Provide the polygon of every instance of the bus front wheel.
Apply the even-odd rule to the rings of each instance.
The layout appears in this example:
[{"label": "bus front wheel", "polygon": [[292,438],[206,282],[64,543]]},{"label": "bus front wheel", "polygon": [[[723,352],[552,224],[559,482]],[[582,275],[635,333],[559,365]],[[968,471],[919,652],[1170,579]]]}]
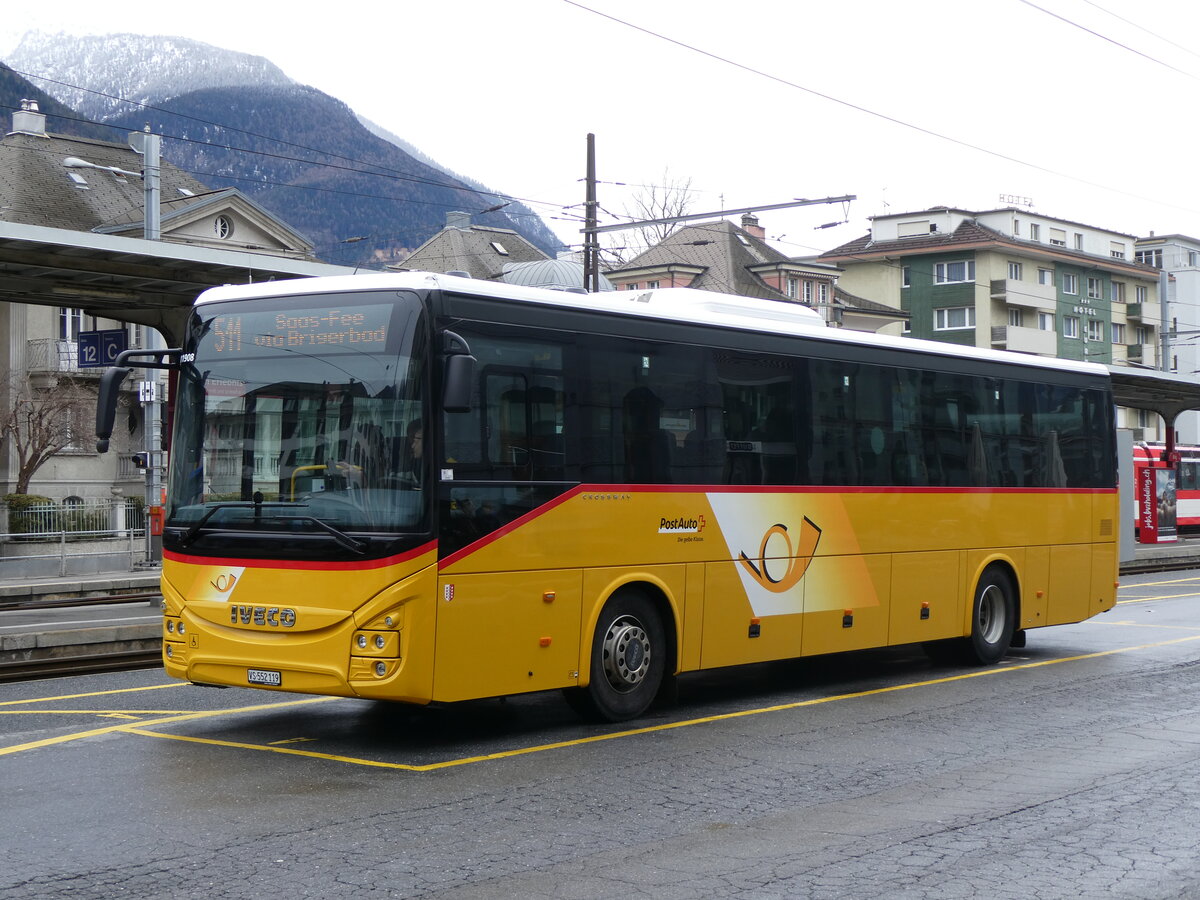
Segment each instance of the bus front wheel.
[{"label": "bus front wheel", "polygon": [[641,593],[626,591],[613,595],[605,605],[597,622],[590,655],[590,684],[585,688],[568,689],[566,696],[572,707],[588,718],[616,722],[637,717],[647,709],[655,698],[663,682],[666,662],[666,641],[662,618],[652,602]]}]

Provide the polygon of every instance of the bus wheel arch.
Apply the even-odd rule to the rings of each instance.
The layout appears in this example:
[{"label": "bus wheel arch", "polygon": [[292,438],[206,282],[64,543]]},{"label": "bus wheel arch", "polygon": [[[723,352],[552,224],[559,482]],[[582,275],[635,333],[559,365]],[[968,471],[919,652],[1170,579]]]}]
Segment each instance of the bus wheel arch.
[{"label": "bus wheel arch", "polygon": [[588,719],[616,722],[640,716],[660,694],[673,693],[677,653],[676,622],[673,609],[665,593],[655,584],[644,582],[629,582],[615,589],[600,607],[587,642],[587,685],[565,689],[564,694],[573,709]]}]

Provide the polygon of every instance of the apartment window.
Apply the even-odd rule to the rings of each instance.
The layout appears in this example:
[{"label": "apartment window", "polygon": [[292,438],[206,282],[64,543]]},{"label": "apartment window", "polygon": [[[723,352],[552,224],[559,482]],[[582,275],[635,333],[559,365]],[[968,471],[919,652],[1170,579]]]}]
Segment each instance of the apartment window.
[{"label": "apartment window", "polygon": [[1140,285],[1135,287],[1135,294],[1136,302],[1140,304],[1148,302],[1148,288],[1144,285]]},{"label": "apartment window", "polygon": [[1110,301],[1116,303],[1125,303],[1125,283],[1116,281],[1110,282]]},{"label": "apartment window", "polygon": [[902,287],[907,288],[911,286],[911,267],[906,265],[901,267],[902,281]]},{"label": "apartment window", "polygon": [[1112,323],[1111,328],[1112,344],[1125,344],[1126,327],[1123,323]]},{"label": "apartment window", "polygon": [[1055,320],[1054,313],[1038,312],[1038,330],[1053,332],[1055,330],[1054,326]]},{"label": "apartment window", "polygon": [[827,304],[829,299],[829,284],[825,282],[820,282],[818,285],[818,295],[819,303],[823,304]]},{"label": "apartment window", "polygon": [[1087,282],[1087,298],[1097,300],[1103,299],[1103,284],[1102,279],[1094,277],[1088,277]]},{"label": "apartment window", "polygon": [[1198,258],[1200,258],[1200,254],[1193,250],[1189,250],[1187,253],[1187,263],[1188,267],[1196,267],[1198,263]]},{"label": "apartment window", "polygon": [[1074,248],[1077,250],[1084,250],[1084,235],[1081,233],[1074,233]]},{"label": "apartment window", "polygon": [[807,280],[803,282],[803,303],[811,305],[813,301],[813,282]]},{"label": "apartment window", "polygon": [[1087,340],[1099,342],[1104,340],[1104,322],[1100,320],[1089,319],[1087,323]]},{"label": "apartment window", "polygon": [[797,278],[789,277],[786,281],[786,296],[790,299],[795,299],[798,297],[799,281]]},{"label": "apartment window", "polygon": [[79,308],[73,308],[59,307],[59,338],[63,340],[76,341],[84,327],[84,311]]},{"label": "apartment window", "polygon": [[1074,274],[1068,273],[1064,273],[1063,278],[1063,293],[1074,295],[1078,293],[1078,277]]},{"label": "apartment window", "polygon": [[1135,252],[1135,258],[1137,262],[1162,269],[1162,250],[1159,248],[1150,250],[1139,250]]},{"label": "apartment window", "polygon": [[1036,223],[1029,223],[1029,236],[1032,241],[1040,241],[1040,224]]},{"label": "apartment window", "polygon": [[1079,318],[1074,316],[1065,316],[1063,320],[1063,336],[1066,338],[1079,338]]},{"label": "apartment window", "polygon": [[1126,246],[1120,242],[1110,242],[1110,258],[1122,259],[1126,259]]},{"label": "apartment window", "polygon": [[1013,236],[1020,236],[1020,220],[1013,218]]},{"label": "apartment window", "polygon": [[1008,280],[1021,280],[1023,269],[1022,263],[1018,262],[1008,261]]},{"label": "apartment window", "polygon": [[647,290],[655,290],[659,289],[660,285],[660,281],[655,280],[653,281],[647,281]]},{"label": "apartment window", "polygon": [[921,236],[936,232],[936,226],[932,225],[929,220],[918,220],[920,221],[902,222],[897,225],[897,236],[901,238],[915,236]]},{"label": "apartment window", "polygon": [[935,264],[935,283],[941,284],[973,282],[975,278],[975,264],[972,259],[952,262],[939,263]]},{"label": "apartment window", "polygon": [[1053,274],[1052,270],[1043,268],[1038,268],[1038,285],[1053,285]]},{"label": "apartment window", "polygon": [[1021,327],[1023,324],[1023,309],[1016,307],[1010,307],[1007,311],[1008,326]]},{"label": "apartment window", "polygon": [[1150,417],[1150,411],[1143,409],[1135,409],[1137,423],[1136,427],[1145,429],[1151,426]]},{"label": "apartment window", "polygon": [[1150,329],[1146,326],[1135,326],[1135,336],[1134,343],[1139,344],[1145,344],[1150,343]]},{"label": "apartment window", "polygon": [[1053,245],[1066,247],[1066,232],[1064,229],[1050,228],[1049,233],[1049,243]]},{"label": "apartment window", "polygon": [[630,283],[626,285],[625,289],[631,291],[640,289],[639,283],[635,282],[634,283]]},{"label": "apartment window", "polygon": [[968,329],[975,327],[975,307],[955,307],[953,308],[941,308],[935,310],[935,330],[939,331]]}]

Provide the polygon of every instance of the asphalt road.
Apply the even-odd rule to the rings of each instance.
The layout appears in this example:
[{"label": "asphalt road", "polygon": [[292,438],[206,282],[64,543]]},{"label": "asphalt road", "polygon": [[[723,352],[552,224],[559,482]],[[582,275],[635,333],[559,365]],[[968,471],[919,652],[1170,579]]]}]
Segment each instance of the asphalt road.
[{"label": "asphalt road", "polygon": [[1123,578],[1118,609],[1086,623],[1030,632],[1029,645],[989,670],[934,666],[914,647],[712,673],[681,679],[679,703],[626,726],[582,725],[556,694],[427,710],[261,691],[207,689],[171,682],[156,670],[0,685],[0,899],[135,897],[744,898],[1192,898],[1200,896],[1200,571]]}]

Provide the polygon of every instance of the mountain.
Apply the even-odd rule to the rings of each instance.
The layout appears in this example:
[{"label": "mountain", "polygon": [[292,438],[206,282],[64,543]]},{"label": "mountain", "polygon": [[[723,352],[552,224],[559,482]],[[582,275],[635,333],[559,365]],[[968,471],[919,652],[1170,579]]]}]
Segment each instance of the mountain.
[{"label": "mountain", "polygon": [[[266,59],[183,38],[116,35],[85,37],[29,33],[6,62],[18,73],[33,77],[52,96],[85,116],[122,130],[140,130],[147,123],[164,137],[164,157],[212,187],[237,187],[312,240],[321,259],[336,263],[377,267],[396,262],[442,228],[450,210],[470,211],[475,223],[514,229],[553,257],[561,242],[531,210],[471,180],[445,170],[406,141],[358,117],[346,104],[313,88],[297,84]],[[107,140],[123,140],[122,133],[108,132]],[[504,204],[503,211],[481,212]]]},{"label": "mountain", "polygon": [[31,83],[0,62],[0,104],[9,109],[20,109],[21,101],[27,99],[37,101],[40,111],[47,115],[47,128],[57,133],[98,140],[112,140],[112,129],[87,121],[74,110]]}]

